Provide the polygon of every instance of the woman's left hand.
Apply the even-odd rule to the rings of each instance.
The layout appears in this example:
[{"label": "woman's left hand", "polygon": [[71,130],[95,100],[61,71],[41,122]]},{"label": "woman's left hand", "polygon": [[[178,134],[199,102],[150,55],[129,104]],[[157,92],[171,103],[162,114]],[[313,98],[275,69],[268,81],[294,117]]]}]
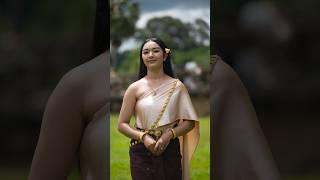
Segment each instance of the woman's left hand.
[{"label": "woman's left hand", "polygon": [[170,141],[173,136],[173,135],[170,131],[166,131],[166,132],[162,134],[162,135],[157,141],[155,147],[154,146],[155,155],[159,155],[158,156],[162,154],[165,150],[167,146],[170,142]]}]

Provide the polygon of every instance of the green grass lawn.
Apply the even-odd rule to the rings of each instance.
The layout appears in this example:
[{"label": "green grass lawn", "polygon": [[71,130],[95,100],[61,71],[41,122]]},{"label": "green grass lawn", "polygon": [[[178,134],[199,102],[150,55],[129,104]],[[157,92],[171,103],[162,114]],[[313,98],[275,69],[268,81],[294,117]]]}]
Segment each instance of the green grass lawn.
[{"label": "green grass lawn", "polygon": [[[129,138],[128,138],[121,134],[117,130],[117,115],[112,115],[110,119],[110,166],[111,180],[127,180],[131,179],[130,173],[129,160]],[[210,179],[210,131],[209,116],[204,118],[200,118],[200,141],[191,161],[190,168],[190,179],[198,179],[203,180]],[[133,119],[130,121],[133,122]]]}]

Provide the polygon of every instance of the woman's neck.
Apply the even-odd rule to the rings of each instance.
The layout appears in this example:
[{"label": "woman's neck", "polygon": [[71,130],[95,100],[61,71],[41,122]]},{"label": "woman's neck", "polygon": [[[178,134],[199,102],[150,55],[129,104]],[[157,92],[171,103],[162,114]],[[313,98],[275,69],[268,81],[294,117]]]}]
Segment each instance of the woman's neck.
[{"label": "woman's neck", "polygon": [[164,72],[162,71],[164,70],[153,71],[155,70],[148,70],[146,78],[147,77],[149,79],[153,80],[157,80],[162,79],[166,76]]}]

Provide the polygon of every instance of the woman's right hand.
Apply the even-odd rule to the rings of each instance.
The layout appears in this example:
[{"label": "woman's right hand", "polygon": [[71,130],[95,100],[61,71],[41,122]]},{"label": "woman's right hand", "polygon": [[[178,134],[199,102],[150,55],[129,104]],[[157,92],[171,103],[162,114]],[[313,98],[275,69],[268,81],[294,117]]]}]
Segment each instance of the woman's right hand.
[{"label": "woman's right hand", "polygon": [[146,134],[145,136],[144,134],[143,140],[144,146],[150,151],[154,154],[156,153],[154,149],[156,142],[150,135]]}]

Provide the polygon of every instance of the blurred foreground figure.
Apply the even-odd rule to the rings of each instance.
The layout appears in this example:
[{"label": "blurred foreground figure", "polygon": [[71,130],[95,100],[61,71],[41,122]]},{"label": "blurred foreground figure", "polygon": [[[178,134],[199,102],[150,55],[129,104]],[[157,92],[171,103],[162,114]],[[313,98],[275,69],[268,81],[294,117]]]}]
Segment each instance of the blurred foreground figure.
[{"label": "blurred foreground figure", "polygon": [[106,52],[94,59],[72,70],[65,75],[59,83],[50,97],[44,113],[39,140],[37,145],[32,164],[29,180],[66,180],[77,159],[79,160],[81,179],[85,180],[108,179],[109,162],[107,155],[109,154],[108,137],[109,128],[107,118],[109,118],[108,108],[107,78],[107,61],[108,53]]},{"label": "blurred foreground figure", "polygon": [[33,159],[29,176],[29,180],[66,180],[75,164],[80,168],[81,180],[102,180],[109,179],[109,104],[110,100],[109,95],[109,43],[106,38],[109,34],[107,26],[107,2],[104,0],[97,0],[97,6],[94,39],[93,59],[69,71],[60,81],[54,90],[49,99],[43,116],[40,135]]},{"label": "blurred foreground figure", "polygon": [[261,129],[253,106],[245,88],[238,76],[231,67],[224,62],[217,56],[213,56],[211,60],[212,65],[211,78],[210,113],[211,120],[213,120],[211,124],[213,132],[213,140],[211,144],[211,148],[213,152],[212,160],[213,176],[215,180],[276,180],[280,179],[279,174],[268,146]]}]

